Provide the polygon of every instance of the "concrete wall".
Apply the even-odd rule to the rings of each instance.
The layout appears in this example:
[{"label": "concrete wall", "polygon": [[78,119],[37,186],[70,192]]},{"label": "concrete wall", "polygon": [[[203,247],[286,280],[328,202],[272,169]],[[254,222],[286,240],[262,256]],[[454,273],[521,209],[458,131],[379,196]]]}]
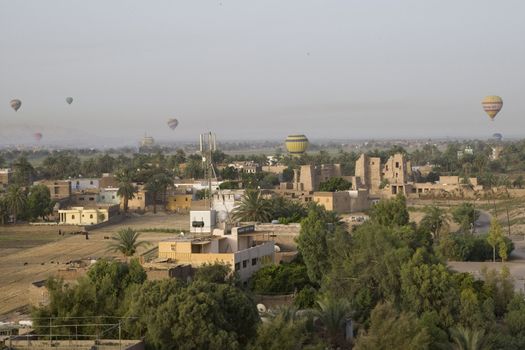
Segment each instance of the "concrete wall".
[{"label": "concrete wall", "polygon": [[42,184],[48,187],[49,191],[50,191],[51,197],[54,200],[66,199],[70,198],[72,191],[71,186],[71,182],[68,180],[43,180],[34,184]]},{"label": "concrete wall", "polygon": [[101,188],[98,194],[97,201],[98,203],[114,205],[119,205],[121,200],[121,198],[117,195],[118,189],[119,188]]},{"label": "concrete wall", "polygon": [[245,249],[234,253],[234,270],[238,273],[241,280],[244,281],[251,277],[252,275],[262,267],[274,263],[275,259],[274,246],[274,242],[270,241],[251,248]]},{"label": "concrete wall", "polygon": [[72,179],[71,182],[72,191],[76,192],[80,191],[91,190],[98,190],[99,188],[99,179],[93,178],[78,178],[76,179]]},{"label": "concrete wall", "polygon": [[169,195],[167,198],[166,209],[170,211],[187,211],[191,209],[192,201],[192,197],[194,197],[190,194],[172,194],[174,195]]}]

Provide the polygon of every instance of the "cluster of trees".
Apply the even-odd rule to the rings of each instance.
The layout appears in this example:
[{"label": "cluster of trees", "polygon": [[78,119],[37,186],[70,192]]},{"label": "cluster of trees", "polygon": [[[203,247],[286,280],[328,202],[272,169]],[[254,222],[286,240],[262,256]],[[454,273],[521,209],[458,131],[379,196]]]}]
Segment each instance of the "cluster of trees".
[{"label": "cluster of trees", "polygon": [[[441,229],[429,218],[419,225],[410,222],[404,198],[399,197],[381,202],[370,211],[370,220],[348,234],[347,229],[331,214],[318,207],[312,207],[303,222],[298,244],[311,284],[318,285],[317,296],[349,304],[347,317],[352,317],[357,335],[354,346],[358,349],[406,348],[423,349],[454,348],[455,344],[467,344],[465,348],[515,349],[525,347],[525,314],[518,314],[525,306],[523,295],[515,294],[512,281],[507,270],[501,272],[485,271],[483,280],[476,280],[469,274],[449,271],[436,248],[443,237],[437,239],[433,233]],[[350,347],[349,343],[335,341],[342,338],[345,327],[338,327],[339,337],[328,337],[331,346]]]},{"label": "cluster of trees", "polygon": [[307,215],[307,208],[302,203],[281,197],[277,197],[265,198],[262,192],[257,190],[248,190],[232,213],[235,220],[245,222],[269,222],[272,220],[279,220],[280,223],[285,223],[298,222]]},{"label": "cluster of trees", "polygon": [[48,216],[52,214],[54,203],[51,199],[51,196],[48,188],[44,185],[37,185],[26,188],[16,185],[9,186],[5,195],[0,197],[0,223],[3,224],[7,223],[10,216],[15,224],[19,220],[29,220],[33,221],[38,219],[47,220]]}]

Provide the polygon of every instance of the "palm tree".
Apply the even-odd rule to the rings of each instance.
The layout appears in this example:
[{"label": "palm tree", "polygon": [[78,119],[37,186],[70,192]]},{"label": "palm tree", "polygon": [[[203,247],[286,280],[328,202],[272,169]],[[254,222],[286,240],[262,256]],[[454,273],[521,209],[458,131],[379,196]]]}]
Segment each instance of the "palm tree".
[{"label": "palm tree", "polygon": [[346,300],[325,297],[317,301],[318,306],[318,310],[314,311],[314,315],[316,315],[323,326],[325,335],[329,340],[332,345],[336,348],[345,344],[345,326],[347,321],[350,316],[350,306]]},{"label": "palm tree", "polygon": [[111,238],[115,242],[111,242],[108,249],[109,251],[118,252],[122,253],[124,256],[129,257],[134,255],[139,247],[146,247],[151,243],[144,241],[137,242],[140,235],[134,230],[128,227],[129,228],[121,229],[116,235]]},{"label": "palm tree", "polygon": [[445,210],[440,208],[436,206],[428,206],[424,208],[425,215],[421,221],[420,225],[429,229],[431,232],[434,239],[439,240],[439,236],[442,231],[448,226],[449,217]]},{"label": "palm tree", "polygon": [[0,224],[3,225],[5,224],[6,220],[6,219],[9,215],[9,209],[7,205],[6,201],[4,197],[0,197]]},{"label": "palm tree", "polygon": [[125,170],[117,174],[118,185],[118,189],[117,194],[119,197],[123,198],[124,212],[127,213],[128,211],[128,206],[129,200],[134,198],[136,193],[138,189],[133,183],[131,179],[131,175],[130,172]]},{"label": "palm tree", "polygon": [[473,330],[465,328],[460,326],[461,327],[455,328],[450,330],[452,342],[452,349],[457,350],[480,350],[484,349],[484,330]]},{"label": "palm tree", "polygon": [[234,219],[241,221],[246,221],[267,222],[271,219],[272,211],[270,201],[263,198],[260,191],[252,190],[248,190],[243,197],[240,202],[238,206],[234,208],[233,213]]},{"label": "palm tree", "polygon": [[164,173],[160,173],[151,177],[151,178],[146,184],[145,189],[152,193],[153,201],[153,213],[156,214],[157,197],[159,193],[165,194],[167,187],[173,184],[173,180],[169,176]]},{"label": "palm tree", "polygon": [[16,224],[18,215],[23,212],[23,211],[26,206],[27,200],[27,195],[23,188],[17,185],[9,186],[5,199],[8,208],[13,216],[14,223]]}]

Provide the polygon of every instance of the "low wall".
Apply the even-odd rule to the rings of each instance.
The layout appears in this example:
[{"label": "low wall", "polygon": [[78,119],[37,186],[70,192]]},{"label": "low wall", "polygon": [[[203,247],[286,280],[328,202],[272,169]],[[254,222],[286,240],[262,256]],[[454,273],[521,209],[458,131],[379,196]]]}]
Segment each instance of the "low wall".
[{"label": "low wall", "polygon": [[15,340],[6,340],[5,343],[8,347],[14,350],[23,349],[48,350],[66,349],[89,350],[115,350],[119,349],[126,350],[144,350],[145,348],[144,343],[139,340],[101,340],[97,341],[91,340],[53,340],[52,344],[47,340],[37,340],[17,339]]}]

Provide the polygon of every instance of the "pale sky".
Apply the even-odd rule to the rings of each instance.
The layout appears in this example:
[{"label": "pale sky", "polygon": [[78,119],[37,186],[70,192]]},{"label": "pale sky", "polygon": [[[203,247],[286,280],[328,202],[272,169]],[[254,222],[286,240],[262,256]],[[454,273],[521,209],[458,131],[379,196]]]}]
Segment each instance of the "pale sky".
[{"label": "pale sky", "polygon": [[[212,130],[222,139],[280,139],[291,133],[304,133],[311,138],[465,137],[487,137],[496,132],[515,137],[525,136],[525,1],[434,0],[338,0],[280,0],[150,1],[0,0],[0,143],[32,142],[32,133],[42,131],[45,142],[63,142],[135,144],[146,132],[158,140],[197,140],[199,133]],[[492,124],[481,108],[480,99],[489,94],[501,95],[505,105]],[[24,104],[16,114],[10,107],[9,100],[20,98]],[[165,122],[172,117],[179,118],[179,126],[174,132],[168,129]],[[69,95],[76,100],[68,106],[64,100]]]}]

